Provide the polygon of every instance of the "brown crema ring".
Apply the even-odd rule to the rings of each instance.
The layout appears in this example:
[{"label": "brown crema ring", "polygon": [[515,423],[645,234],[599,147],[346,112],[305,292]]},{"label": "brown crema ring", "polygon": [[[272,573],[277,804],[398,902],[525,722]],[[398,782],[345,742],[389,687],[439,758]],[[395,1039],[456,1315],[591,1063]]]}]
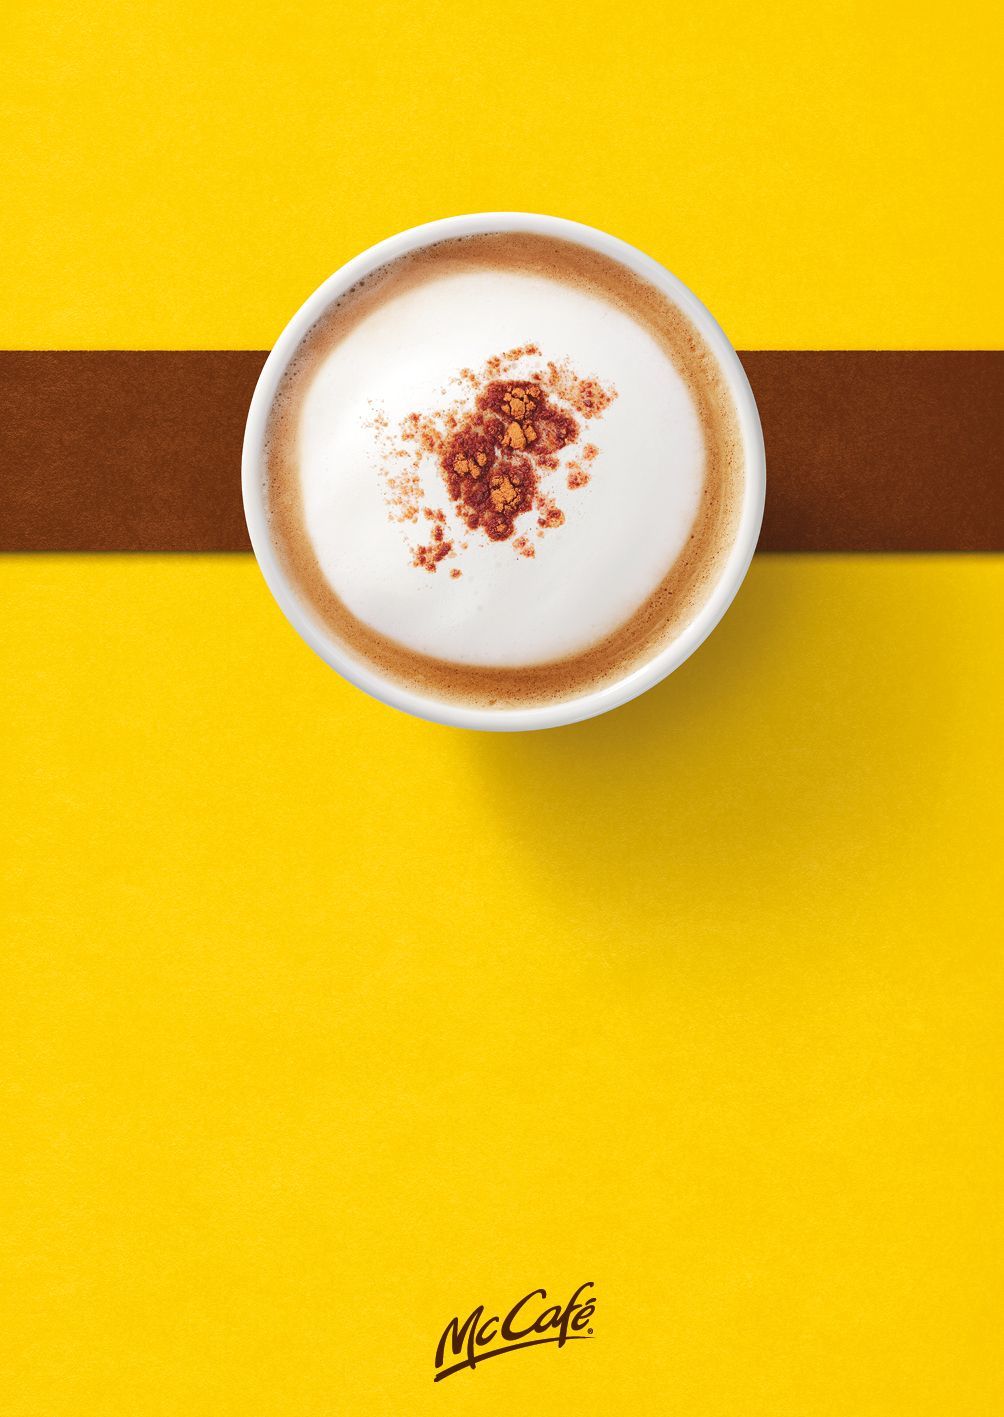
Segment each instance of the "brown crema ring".
[{"label": "brown crema ring", "polygon": [[[733,543],[742,502],[744,471],[742,438],[729,388],[713,353],[692,323],[666,295],[613,259],[571,241],[515,231],[463,237],[420,248],[373,272],[331,305],[303,339],[281,379],[268,419],[265,455],[266,497],[271,534],[284,570],[298,594],[350,654],[416,692],[483,707],[529,706],[572,698],[616,680],[667,643],[699,612]],[[533,275],[575,286],[614,305],[642,325],[667,354],[689,389],[704,434],[705,480],[689,542],[659,584],[626,621],[585,650],[561,659],[515,667],[476,666],[423,655],[371,628],[349,610],[323,574],[305,526],[297,454],[297,433],[303,401],[318,367],[337,344],[383,302],[427,280],[461,272],[484,269]]]}]

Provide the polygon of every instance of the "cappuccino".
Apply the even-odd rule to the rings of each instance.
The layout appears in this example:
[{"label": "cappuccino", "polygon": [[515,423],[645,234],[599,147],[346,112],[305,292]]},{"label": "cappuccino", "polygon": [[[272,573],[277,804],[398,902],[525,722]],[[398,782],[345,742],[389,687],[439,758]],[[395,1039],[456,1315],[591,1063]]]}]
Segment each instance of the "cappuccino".
[{"label": "cappuccino", "polygon": [[701,609],[735,540],[745,477],[743,443],[727,380],[704,337],[670,298],[610,257],[572,241],[520,232],[467,236],[426,246],[377,269],[332,303],[305,335],[282,376],[267,420],[263,477],[270,535],[286,575],[315,619],[356,660],[418,693],[479,708],[559,703],[614,681],[666,645]]}]

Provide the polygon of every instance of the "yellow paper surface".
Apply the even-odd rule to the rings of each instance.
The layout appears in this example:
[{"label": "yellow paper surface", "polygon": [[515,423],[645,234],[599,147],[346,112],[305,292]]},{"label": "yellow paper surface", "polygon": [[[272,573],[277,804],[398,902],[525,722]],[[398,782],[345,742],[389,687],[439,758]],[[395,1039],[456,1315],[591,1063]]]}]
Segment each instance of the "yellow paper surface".
[{"label": "yellow paper surface", "polygon": [[51,0],[9,8],[4,22],[0,165],[0,338],[7,347],[268,347],[305,296],[346,259],[405,226],[458,212],[509,209],[551,212],[607,228],[662,260],[704,299],[739,348],[998,347],[1004,316],[1000,82],[1001,8],[990,0],[954,4],[821,0],[758,4],[550,0],[527,11],[469,0],[274,3],[182,0]]},{"label": "yellow paper surface", "polygon": [[[0,1334],[4,1414],[601,1413],[988,1413],[999,1409],[1001,963],[999,901],[1001,667],[985,651],[1001,638],[1004,565],[979,558],[760,558],[723,626],[669,682],[614,715],[562,731],[509,737],[468,734],[406,719],[339,681],[287,628],[249,558],[65,558],[0,561],[3,681],[17,687],[3,709],[5,975],[2,1028],[6,1285]],[[433,1350],[447,1319],[484,1301],[495,1311],[541,1285],[561,1302],[586,1278],[598,1286],[593,1341],[511,1354],[433,1385]]]}]

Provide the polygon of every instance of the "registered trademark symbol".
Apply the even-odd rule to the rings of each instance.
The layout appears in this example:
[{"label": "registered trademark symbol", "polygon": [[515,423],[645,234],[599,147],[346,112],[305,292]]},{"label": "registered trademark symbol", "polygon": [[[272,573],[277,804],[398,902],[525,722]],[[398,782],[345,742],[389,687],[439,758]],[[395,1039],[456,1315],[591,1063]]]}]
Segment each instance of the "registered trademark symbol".
[{"label": "registered trademark symbol", "polygon": [[587,1334],[592,1335],[593,1333],[593,1329],[594,1328],[590,1327],[587,1330]]}]

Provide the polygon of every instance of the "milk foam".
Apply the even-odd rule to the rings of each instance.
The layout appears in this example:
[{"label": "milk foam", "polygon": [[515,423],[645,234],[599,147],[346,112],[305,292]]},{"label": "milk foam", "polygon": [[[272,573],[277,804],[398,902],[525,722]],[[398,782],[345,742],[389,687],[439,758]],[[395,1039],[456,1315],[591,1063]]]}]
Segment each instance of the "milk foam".
[{"label": "milk foam", "polygon": [[[577,286],[518,271],[478,269],[434,274],[377,304],[318,362],[301,404],[297,439],[304,525],[322,573],[342,603],[373,630],[420,654],[473,666],[512,667],[544,663],[581,652],[626,621],[662,582],[689,539],[701,499],[706,455],[701,422],[690,391],[666,352],[638,321],[605,299]],[[516,555],[511,542],[492,543],[479,532],[463,534],[469,545],[459,562],[447,562],[433,575],[412,566],[408,547],[428,531],[390,520],[373,417],[381,412],[395,429],[407,414],[435,412],[456,398],[455,375],[507,350],[531,342],[542,354],[507,372],[507,378],[526,378],[546,360],[568,360],[576,373],[618,393],[601,418],[584,425],[580,438],[599,447],[587,487],[566,491],[565,455],[558,470],[543,476],[542,490],[554,492],[567,520],[536,541],[533,560]],[[427,505],[442,508],[454,526],[453,508],[432,457],[422,466]],[[534,534],[536,517],[531,514],[517,522],[517,534]],[[463,567],[460,579],[447,574],[451,563]]]}]

